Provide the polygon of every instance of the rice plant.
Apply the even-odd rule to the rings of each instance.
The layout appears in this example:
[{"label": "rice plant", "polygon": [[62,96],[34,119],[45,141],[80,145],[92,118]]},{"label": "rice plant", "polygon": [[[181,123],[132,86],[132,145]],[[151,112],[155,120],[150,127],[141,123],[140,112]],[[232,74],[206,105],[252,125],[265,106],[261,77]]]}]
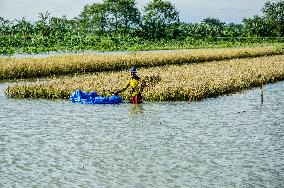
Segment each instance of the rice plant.
[{"label": "rice plant", "polygon": [[182,50],[163,52],[134,53],[106,55],[91,54],[79,55],[59,55],[37,58],[0,58],[0,80],[7,79],[47,77],[53,76],[88,73],[107,71],[121,71],[133,66],[138,67],[151,67],[169,65],[178,65],[217,60],[222,60],[236,58],[257,57],[270,55],[283,54],[284,48],[280,46],[263,46],[261,47],[229,48],[223,49],[202,49]]},{"label": "rice plant", "polygon": [[[143,93],[143,97],[145,101],[181,101],[179,100],[190,101],[201,100],[205,98],[218,96],[235,92],[254,87],[260,86],[266,83],[272,83],[280,80],[284,80],[284,55],[276,55],[274,56],[238,59],[179,65],[170,65],[159,67],[143,68],[139,69],[139,74],[147,80],[148,84]],[[52,78],[45,80],[40,80],[30,83],[17,84],[14,86],[9,86],[5,92],[8,97],[19,98],[35,98],[58,99],[67,99],[72,91],[76,89],[80,89],[86,91],[96,91],[101,95],[110,95],[110,92],[121,88],[129,77],[128,71],[119,71],[117,72],[105,72],[82,75],[58,77]],[[122,93],[122,98],[127,99],[127,93]]]}]

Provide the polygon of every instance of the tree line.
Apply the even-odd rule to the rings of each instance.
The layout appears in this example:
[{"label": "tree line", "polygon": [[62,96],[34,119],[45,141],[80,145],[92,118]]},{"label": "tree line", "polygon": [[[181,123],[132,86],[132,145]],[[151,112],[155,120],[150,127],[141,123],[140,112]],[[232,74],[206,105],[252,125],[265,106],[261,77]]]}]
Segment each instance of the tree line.
[{"label": "tree line", "polygon": [[135,0],[103,0],[103,2],[86,5],[78,16],[72,19],[65,17],[51,17],[49,12],[39,14],[39,19],[35,22],[29,22],[25,17],[20,20],[15,20],[11,21],[0,17],[0,47],[15,47],[30,46],[37,47],[42,46],[47,47],[51,47],[57,44],[72,46],[80,43],[81,46],[89,45],[90,47],[93,43],[102,42],[100,38],[111,37],[114,43],[122,38],[129,41],[134,38],[133,43],[141,40],[181,40],[190,38],[205,39],[224,37],[284,37],[284,0],[274,3],[269,2],[265,3],[262,9],[263,16],[256,15],[252,18],[243,18],[243,24],[225,23],[216,18],[205,18],[199,23],[190,23],[180,22],[179,13],[174,5],[170,1],[164,0],[151,0],[144,8],[142,13],[137,7]]}]

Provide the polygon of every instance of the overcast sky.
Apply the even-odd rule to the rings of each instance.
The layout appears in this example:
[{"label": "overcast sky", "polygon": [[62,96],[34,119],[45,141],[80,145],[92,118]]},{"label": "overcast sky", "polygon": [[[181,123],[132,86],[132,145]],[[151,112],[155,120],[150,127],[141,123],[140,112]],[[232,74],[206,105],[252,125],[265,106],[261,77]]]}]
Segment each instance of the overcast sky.
[{"label": "overcast sky", "polygon": [[[240,23],[244,17],[251,17],[257,14],[261,16],[261,9],[267,0],[170,0],[176,7],[180,14],[181,21],[188,22],[199,22],[203,19],[209,17],[219,18],[222,21],[229,23],[231,22],[236,23]],[[20,19],[25,16],[28,20],[33,21],[37,20],[39,12],[44,12],[48,11],[51,12],[51,15],[60,17],[64,15],[70,18],[78,16],[81,11],[86,4],[91,4],[95,2],[100,2],[103,0],[0,0],[0,17],[11,20]],[[136,0],[139,9],[143,9],[144,5],[150,1],[148,0]],[[278,2],[278,0],[270,0],[270,2]]]}]

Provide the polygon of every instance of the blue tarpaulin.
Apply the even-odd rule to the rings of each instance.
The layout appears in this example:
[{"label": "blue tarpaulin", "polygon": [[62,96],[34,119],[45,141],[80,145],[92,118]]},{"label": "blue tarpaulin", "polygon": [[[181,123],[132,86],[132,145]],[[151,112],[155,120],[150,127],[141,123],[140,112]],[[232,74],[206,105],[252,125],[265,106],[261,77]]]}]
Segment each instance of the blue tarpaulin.
[{"label": "blue tarpaulin", "polygon": [[100,96],[95,92],[84,92],[80,90],[76,90],[70,95],[69,99],[74,103],[91,104],[119,104],[123,102],[121,97],[119,96],[114,96],[106,97]]}]

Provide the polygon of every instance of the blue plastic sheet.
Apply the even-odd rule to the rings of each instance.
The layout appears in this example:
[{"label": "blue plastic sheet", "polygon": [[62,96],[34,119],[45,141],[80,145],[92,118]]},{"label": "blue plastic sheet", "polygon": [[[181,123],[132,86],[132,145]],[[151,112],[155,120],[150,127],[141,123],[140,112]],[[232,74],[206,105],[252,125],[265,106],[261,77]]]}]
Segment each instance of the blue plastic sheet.
[{"label": "blue plastic sheet", "polygon": [[121,97],[120,96],[116,96],[106,97],[100,96],[95,92],[84,92],[80,90],[76,90],[70,95],[69,99],[74,103],[91,104],[119,104],[123,102]]}]

